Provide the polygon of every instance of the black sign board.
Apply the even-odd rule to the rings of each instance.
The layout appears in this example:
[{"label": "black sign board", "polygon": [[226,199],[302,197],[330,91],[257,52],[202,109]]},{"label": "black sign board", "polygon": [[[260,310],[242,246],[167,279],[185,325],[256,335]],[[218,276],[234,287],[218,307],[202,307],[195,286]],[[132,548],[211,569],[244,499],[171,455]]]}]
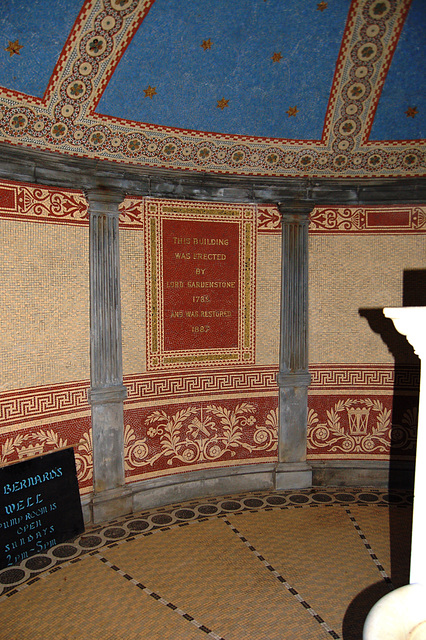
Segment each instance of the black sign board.
[{"label": "black sign board", "polygon": [[17,563],[35,553],[43,552],[53,546],[66,541],[84,531],[84,527],[73,448],[65,448],[42,456],[31,458],[0,468],[0,569]]}]

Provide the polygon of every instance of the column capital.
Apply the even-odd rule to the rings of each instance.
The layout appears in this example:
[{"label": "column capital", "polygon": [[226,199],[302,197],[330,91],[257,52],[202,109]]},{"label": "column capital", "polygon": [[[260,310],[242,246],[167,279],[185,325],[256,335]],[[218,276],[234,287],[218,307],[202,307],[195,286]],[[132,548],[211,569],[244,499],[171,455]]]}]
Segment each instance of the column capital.
[{"label": "column capital", "polygon": [[89,214],[108,215],[119,215],[118,207],[124,201],[124,192],[119,189],[111,189],[107,187],[95,187],[93,188],[84,188],[84,194],[89,206]]},{"label": "column capital", "polygon": [[298,200],[291,202],[278,202],[277,207],[281,214],[282,222],[285,223],[309,223],[309,217],[314,208],[314,204],[312,201]]}]

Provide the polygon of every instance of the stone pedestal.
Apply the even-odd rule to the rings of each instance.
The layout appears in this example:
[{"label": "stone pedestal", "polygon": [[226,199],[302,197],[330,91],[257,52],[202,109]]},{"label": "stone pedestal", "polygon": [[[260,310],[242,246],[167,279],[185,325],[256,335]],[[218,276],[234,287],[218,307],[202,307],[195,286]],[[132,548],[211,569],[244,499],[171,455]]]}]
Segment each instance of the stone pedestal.
[{"label": "stone pedestal", "polygon": [[312,486],[312,471],[306,460],[307,416],[307,396],[310,377],[308,370],[308,236],[309,214],[312,209],[312,203],[299,203],[291,208],[281,209],[282,219],[282,277],[281,284],[280,369],[277,379],[279,390],[279,414],[278,463],[276,471],[276,489],[304,488]]},{"label": "stone pedestal", "polygon": [[107,190],[91,190],[86,193],[89,206],[90,224],[90,323],[91,349],[91,385],[89,398],[92,408],[93,468],[94,495],[93,502],[93,522],[100,522],[120,514],[131,512],[131,493],[125,486],[124,463],[124,435],[123,402],[128,392],[123,385],[122,363],[120,284],[119,257],[119,214],[118,207],[122,200],[122,194]]}]

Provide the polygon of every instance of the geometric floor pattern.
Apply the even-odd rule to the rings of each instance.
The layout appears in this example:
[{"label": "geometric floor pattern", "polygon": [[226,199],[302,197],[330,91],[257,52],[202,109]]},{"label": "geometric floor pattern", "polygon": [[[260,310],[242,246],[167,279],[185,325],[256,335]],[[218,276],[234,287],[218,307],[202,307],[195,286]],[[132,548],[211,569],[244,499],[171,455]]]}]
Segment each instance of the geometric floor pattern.
[{"label": "geometric floor pattern", "polygon": [[390,590],[408,583],[412,509],[412,496],[406,493],[369,489],[332,488],[277,492],[264,491],[195,500],[134,514],[88,529],[74,540],[57,546],[0,571],[0,640],[169,640],[323,640],[330,638],[361,640],[363,623],[372,605]]}]

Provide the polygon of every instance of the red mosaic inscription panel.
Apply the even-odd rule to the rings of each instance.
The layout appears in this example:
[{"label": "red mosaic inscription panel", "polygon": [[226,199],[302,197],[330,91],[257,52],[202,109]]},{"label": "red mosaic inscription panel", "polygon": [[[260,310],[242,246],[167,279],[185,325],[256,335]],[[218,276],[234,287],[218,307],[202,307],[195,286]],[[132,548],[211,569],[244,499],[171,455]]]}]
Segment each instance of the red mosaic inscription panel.
[{"label": "red mosaic inscription panel", "polygon": [[374,210],[370,209],[366,210],[367,224],[366,223],[367,228],[383,228],[391,227],[411,229],[412,218],[410,209],[402,210],[398,210],[394,209],[390,211],[385,209]]},{"label": "red mosaic inscription panel", "polygon": [[165,349],[169,351],[188,349],[238,348],[238,304],[239,282],[239,224],[165,219],[163,223],[163,257],[164,301],[163,312]]},{"label": "red mosaic inscription panel", "polygon": [[253,205],[216,205],[204,203],[156,200],[144,200],[144,227],[147,319],[147,370],[213,365],[246,365],[254,363],[255,347],[256,238],[257,232],[257,210]]}]

